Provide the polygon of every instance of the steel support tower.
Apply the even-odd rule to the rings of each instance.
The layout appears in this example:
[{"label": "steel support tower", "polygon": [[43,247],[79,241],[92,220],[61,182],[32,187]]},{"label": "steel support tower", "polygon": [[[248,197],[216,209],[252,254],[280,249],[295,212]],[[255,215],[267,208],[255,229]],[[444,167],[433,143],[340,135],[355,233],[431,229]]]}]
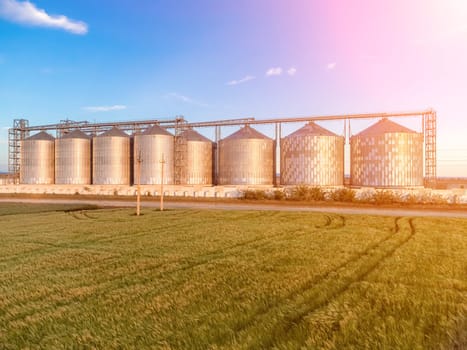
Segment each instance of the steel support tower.
[{"label": "steel support tower", "polygon": [[13,177],[13,182],[17,183],[19,180],[20,163],[21,141],[30,135],[28,129],[29,125],[28,120],[24,119],[14,119],[13,128],[10,128],[8,134],[8,170],[9,174]]},{"label": "steel support tower", "polygon": [[174,150],[174,183],[177,185],[183,184],[186,180],[187,172],[187,144],[187,140],[183,137],[181,135],[186,128],[186,122],[182,117],[178,117],[175,126],[175,139]]},{"label": "steel support tower", "polygon": [[424,141],[425,145],[425,187],[436,187],[437,169],[437,152],[436,143],[437,129],[436,120],[437,116],[435,111],[431,111],[423,116]]}]

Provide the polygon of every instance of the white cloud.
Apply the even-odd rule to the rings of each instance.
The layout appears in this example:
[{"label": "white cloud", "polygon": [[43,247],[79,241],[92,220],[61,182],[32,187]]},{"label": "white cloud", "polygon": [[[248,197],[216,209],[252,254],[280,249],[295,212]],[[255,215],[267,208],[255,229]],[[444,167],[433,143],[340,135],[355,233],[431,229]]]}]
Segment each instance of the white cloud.
[{"label": "white cloud", "polygon": [[282,69],[281,67],[273,67],[266,71],[266,76],[277,76],[281,75],[283,70]]},{"label": "white cloud", "polygon": [[198,101],[190,97],[174,92],[170,93],[169,93],[164,97],[174,99],[187,103],[203,107],[209,107],[209,105]]},{"label": "white cloud", "polygon": [[292,67],[288,69],[287,72],[288,75],[293,76],[297,73],[297,69],[294,67]]},{"label": "white cloud", "polygon": [[111,106],[89,106],[81,108],[83,109],[90,112],[103,112],[114,111],[123,110],[127,109],[127,106],[123,105],[115,105]]},{"label": "white cloud", "polygon": [[238,80],[233,80],[226,83],[226,85],[232,86],[235,85],[241,84],[249,81],[255,79],[255,77],[253,76],[248,75]]},{"label": "white cloud", "polygon": [[330,62],[332,63],[328,63],[326,67],[328,70],[331,70],[335,68],[337,63],[335,62]]},{"label": "white cloud", "polygon": [[88,27],[85,22],[73,20],[63,15],[49,15],[45,10],[37,8],[34,4],[28,1],[6,0],[0,0],[0,16],[10,21],[24,25],[44,27],[59,28],[74,34],[86,34],[88,31]]}]

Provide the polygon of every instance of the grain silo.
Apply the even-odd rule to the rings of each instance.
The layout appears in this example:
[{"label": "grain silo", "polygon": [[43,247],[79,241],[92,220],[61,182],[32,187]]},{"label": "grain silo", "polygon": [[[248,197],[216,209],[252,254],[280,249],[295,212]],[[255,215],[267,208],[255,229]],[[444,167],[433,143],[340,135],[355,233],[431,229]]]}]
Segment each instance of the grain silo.
[{"label": "grain silo", "polygon": [[79,184],[83,185],[91,183],[91,138],[78,129],[66,134],[61,138],[57,138],[55,141],[55,184]]},{"label": "grain silo", "polygon": [[344,137],[337,135],[313,122],[308,124],[281,140],[281,185],[298,185],[303,184],[317,186],[339,186],[343,185],[344,173]]},{"label": "grain silo", "polygon": [[134,175],[135,183],[138,183],[138,165],[140,170],[140,184],[161,184],[162,170],[162,157],[164,161],[164,175],[163,184],[173,184],[174,180],[174,136],[158,125],[154,125],[140,134],[135,135],[134,140]]},{"label": "grain silo", "polygon": [[54,137],[47,133],[42,131],[22,141],[20,148],[20,184],[54,184],[54,169],[55,163],[54,156]]},{"label": "grain silo", "polygon": [[207,138],[192,129],[188,129],[181,133],[179,142],[177,144],[176,152],[180,152],[184,164],[181,168],[181,172],[180,183],[188,185],[211,185],[213,178],[213,143]]},{"label": "grain silo", "polygon": [[364,130],[358,134],[351,137],[350,141],[351,147],[351,184],[355,186],[386,187],[406,187],[423,186],[423,135],[391,121],[386,118],[384,118],[375,124]]},{"label": "grain silo", "polygon": [[220,185],[272,185],[274,177],[274,141],[247,125],[246,126],[228,137],[219,141],[219,177],[218,181]]},{"label": "grain silo", "polygon": [[113,128],[93,138],[92,180],[93,184],[108,185],[126,185],[130,184],[130,137],[120,129],[113,127]]}]

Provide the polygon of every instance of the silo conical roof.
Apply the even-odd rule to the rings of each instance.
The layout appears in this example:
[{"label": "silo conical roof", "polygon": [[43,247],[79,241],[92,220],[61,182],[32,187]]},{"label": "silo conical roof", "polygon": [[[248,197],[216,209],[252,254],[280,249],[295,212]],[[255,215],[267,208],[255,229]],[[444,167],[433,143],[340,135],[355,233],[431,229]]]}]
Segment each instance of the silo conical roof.
[{"label": "silo conical roof", "polygon": [[76,129],[66,134],[61,138],[64,139],[90,139],[90,137],[80,130],[78,129]]},{"label": "silo conical roof", "polygon": [[153,125],[153,126],[145,130],[142,134],[143,135],[162,135],[173,136],[173,135],[163,128],[158,125]]},{"label": "silo conical roof", "polygon": [[247,125],[236,132],[225,138],[224,140],[245,139],[264,139],[271,140],[271,139],[263,134],[252,128],[248,125]]},{"label": "silo conical roof", "polygon": [[199,133],[192,129],[188,129],[184,131],[183,131],[180,136],[184,138],[188,141],[196,141],[209,142],[213,142],[207,138]]},{"label": "silo conical roof", "polygon": [[357,136],[362,136],[379,135],[387,133],[416,133],[412,130],[394,122],[386,118],[384,118],[379,121],[373,125],[364,130],[357,134]]},{"label": "silo conical roof", "polygon": [[42,140],[53,141],[56,139],[51,135],[49,134],[44,131],[42,131],[34,135],[27,138],[25,139],[28,140]]},{"label": "silo conical roof", "polygon": [[339,136],[334,133],[322,127],[311,121],[307,124],[301,128],[297,130],[288,136],[286,137],[294,137],[315,136]]},{"label": "silo conical roof", "polygon": [[113,128],[97,136],[98,137],[130,137],[125,132],[116,127],[113,127]]}]

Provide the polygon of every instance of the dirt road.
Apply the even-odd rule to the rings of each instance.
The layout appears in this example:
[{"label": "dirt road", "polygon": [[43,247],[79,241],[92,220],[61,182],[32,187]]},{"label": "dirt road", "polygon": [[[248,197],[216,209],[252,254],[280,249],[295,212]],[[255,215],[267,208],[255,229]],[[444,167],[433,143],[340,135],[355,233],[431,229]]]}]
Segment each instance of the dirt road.
[{"label": "dirt road", "polygon": [[[379,215],[386,216],[408,216],[431,217],[450,217],[467,218],[467,210],[425,209],[384,208],[372,207],[352,207],[326,206],[322,207],[313,205],[305,206],[269,204],[259,203],[233,203],[219,202],[175,201],[177,202],[166,201],[163,206],[167,209],[190,209],[194,208],[199,209],[238,210],[265,210],[288,211],[319,212],[346,214]],[[14,198],[0,198],[0,203],[10,202],[13,203],[44,203],[67,204],[89,204],[107,207],[135,207],[135,202],[117,200],[73,199],[36,199]],[[154,201],[142,201],[142,208],[159,208],[159,203]]]}]

